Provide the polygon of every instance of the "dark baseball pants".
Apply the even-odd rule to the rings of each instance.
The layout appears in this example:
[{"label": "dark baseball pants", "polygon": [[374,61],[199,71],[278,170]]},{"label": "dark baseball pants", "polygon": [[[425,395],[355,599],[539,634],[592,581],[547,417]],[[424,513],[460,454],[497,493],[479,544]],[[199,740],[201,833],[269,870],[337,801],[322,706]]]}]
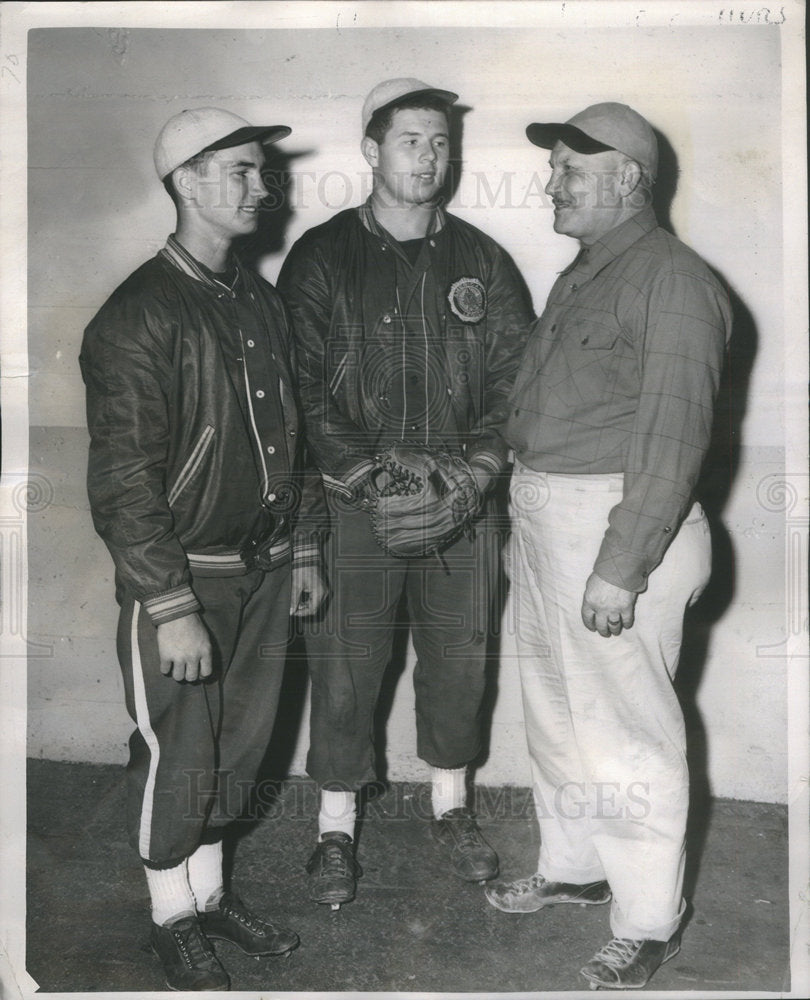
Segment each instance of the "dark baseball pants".
[{"label": "dark baseball pants", "polygon": [[118,653],[123,675],[127,709],[137,727],[132,734],[127,772],[128,829],[130,842],[146,863],[167,868],[193,853],[205,834],[223,827],[243,811],[268,744],[277,708],[289,633],[290,566],[286,564],[266,574],[256,571],[240,577],[194,579],[194,590],[203,607],[202,618],[212,638],[214,674],[207,682],[182,683],[160,674],[156,628],[140,604],[125,595],[119,620]]},{"label": "dark baseball pants", "polygon": [[[490,523],[478,521],[473,540],[464,536],[443,553],[441,562],[436,556],[407,560],[387,556],[375,542],[367,513],[350,509],[330,496],[332,532],[326,552],[331,598],[324,618],[308,627],[306,642],[312,685],[308,772],[323,788],[354,789],[376,779],[373,739],[374,714],[385,669],[390,662],[395,631],[410,627],[417,660],[413,675],[418,756],[434,767],[455,768],[469,764],[482,747],[482,704],[494,578],[498,564],[498,540]],[[407,616],[398,613],[404,594]]]}]

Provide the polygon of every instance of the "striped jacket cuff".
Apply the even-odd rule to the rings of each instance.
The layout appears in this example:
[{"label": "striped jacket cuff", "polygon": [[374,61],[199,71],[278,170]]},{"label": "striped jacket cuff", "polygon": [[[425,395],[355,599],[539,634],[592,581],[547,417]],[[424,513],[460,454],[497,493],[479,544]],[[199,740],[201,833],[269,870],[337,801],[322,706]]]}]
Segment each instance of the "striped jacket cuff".
[{"label": "striped jacket cuff", "polygon": [[201,610],[201,606],[190,586],[185,584],[170,590],[165,591],[142,600],[142,605],[149,615],[155,626],[186,616]]},{"label": "striped jacket cuff", "polygon": [[319,566],[321,562],[320,546],[308,539],[300,542],[294,541],[293,546],[293,557],[292,561],[294,566]]},{"label": "striped jacket cuff", "polygon": [[469,464],[473,466],[478,466],[487,472],[493,475],[497,475],[501,470],[503,463],[501,459],[492,452],[483,450],[475,452],[468,457]]},{"label": "striped jacket cuff", "polygon": [[324,486],[348,498],[354,498],[356,487],[377,467],[371,459],[366,459],[351,468],[340,478],[322,472],[322,478]]}]

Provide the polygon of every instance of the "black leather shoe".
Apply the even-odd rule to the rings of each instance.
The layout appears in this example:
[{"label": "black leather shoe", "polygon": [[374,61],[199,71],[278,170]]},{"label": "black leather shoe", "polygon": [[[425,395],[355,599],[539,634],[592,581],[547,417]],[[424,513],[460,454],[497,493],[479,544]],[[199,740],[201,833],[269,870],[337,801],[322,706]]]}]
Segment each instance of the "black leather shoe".
[{"label": "black leather shoe", "polygon": [[484,893],[491,905],[505,912],[535,912],[547,906],[562,903],[576,903],[582,905],[604,904],[611,899],[611,893],[607,881],[599,881],[583,884],[578,884],[549,881],[538,873],[529,877],[511,882],[502,882],[487,888]]},{"label": "black leather shoe", "polygon": [[317,845],[306,866],[306,870],[310,875],[310,899],[320,904],[331,904],[334,909],[354,899],[357,879],[362,876],[362,869],[354,857],[354,847],[352,839],[348,834],[341,832],[326,832]]},{"label": "black leather shoe", "polygon": [[151,943],[153,949],[162,962],[168,988],[177,991],[216,991],[229,989],[229,978],[213,951],[200,926],[196,916],[180,917],[168,925],[152,924]]},{"label": "black leather shoe", "polygon": [[249,910],[235,893],[225,892],[222,897],[216,910],[200,912],[198,916],[202,930],[209,939],[229,941],[237,946],[246,954],[252,956],[286,955],[299,945],[299,936],[294,932],[263,920]]},{"label": "black leather shoe", "polygon": [[666,941],[648,940],[637,940],[614,938],[596,954],[579,972],[588,980],[591,989],[605,988],[612,989],[642,989],[659,967],[677,954],[680,948],[679,934]]},{"label": "black leather shoe", "polygon": [[464,808],[456,808],[445,813],[437,820],[432,820],[431,827],[432,836],[438,842],[450,848],[450,858],[452,869],[457,876],[467,881],[480,882],[496,877],[498,873],[498,856],[484,838],[475,819],[469,811]]}]

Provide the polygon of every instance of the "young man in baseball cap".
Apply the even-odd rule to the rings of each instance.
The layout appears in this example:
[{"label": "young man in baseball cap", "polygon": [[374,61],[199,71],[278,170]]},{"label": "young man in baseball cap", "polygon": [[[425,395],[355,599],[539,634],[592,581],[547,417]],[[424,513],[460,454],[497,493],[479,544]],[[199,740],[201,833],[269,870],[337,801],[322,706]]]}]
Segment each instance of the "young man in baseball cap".
[{"label": "young man in baseball cap", "polygon": [[86,387],[90,446],[88,488],[94,523],[114,559],[119,612],[118,647],[128,710],[134,722],[127,773],[129,838],[144,864],[152,905],[151,944],[163,963],[167,987],[176,990],[226,990],[230,980],[209,941],[225,940],[254,956],[283,954],[298,946],[296,933],[257,917],[222,880],[222,842],[227,826],[243,811],[272,730],[285,659],[290,616],[314,612],[322,596],[317,537],[324,511],[319,476],[304,472],[298,448],[299,416],[288,323],[276,290],[242,266],[231,250],[234,239],[255,231],[264,196],[262,144],[288,135],[287,126],[254,126],[224,109],[202,108],[175,114],[159,132],[153,162],[177,209],[177,229],[157,256],[140,267],[112,294],[85,331],[80,360]]},{"label": "young man in baseball cap", "polygon": [[728,294],[699,256],[657,224],[651,201],[658,163],[657,139],[647,120],[625,104],[603,103],[585,109],[565,123],[530,124],[526,131],[531,143],[551,150],[548,192],[554,207],[554,230],[579,240],[580,253],[554,284],[544,312],[531,333],[512,396],[505,436],[517,455],[511,483],[510,621],[516,625],[527,736],[541,839],[538,871],[530,877],[488,887],[487,898],[506,912],[533,912],[558,903],[601,904],[611,900],[611,939],[580,971],[593,988],[638,989],[679,949],[688,789],[683,717],[672,684],[680,652],[684,612],[708,583],[711,551],[708,525],[692,493],[709,443],[712,412],[731,324]]},{"label": "young man in baseball cap", "polygon": [[[450,156],[449,110],[458,95],[412,78],[395,78],[374,86],[363,104],[361,150],[373,173],[373,192],[365,204],[342,212],[304,235],[293,247],[279,276],[279,288],[291,309],[301,362],[301,385],[309,445],[327,486],[332,534],[327,558],[332,598],[325,617],[308,629],[307,649],[312,681],[311,740],[307,768],[320,787],[319,839],[309,863],[312,900],[337,906],[352,899],[359,870],[354,851],[357,789],[376,778],[372,732],[377,699],[396,631],[410,626],[418,661],[414,672],[418,756],[429,766],[432,783],[430,828],[456,877],[479,882],[496,876],[499,862],[467,807],[467,767],[483,749],[482,715],[488,628],[498,556],[489,502],[469,529],[435,557],[397,558],[377,543],[368,511],[375,505],[383,476],[379,456],[399,443],[452,461],[471,492],[484,496],[506,463],[507,450],[498,430],[532,313],[524,285],[506,252],[483,233],[446,212],[441,205]],[[396,615],[402,597],[408,604],[408,622]]]}]

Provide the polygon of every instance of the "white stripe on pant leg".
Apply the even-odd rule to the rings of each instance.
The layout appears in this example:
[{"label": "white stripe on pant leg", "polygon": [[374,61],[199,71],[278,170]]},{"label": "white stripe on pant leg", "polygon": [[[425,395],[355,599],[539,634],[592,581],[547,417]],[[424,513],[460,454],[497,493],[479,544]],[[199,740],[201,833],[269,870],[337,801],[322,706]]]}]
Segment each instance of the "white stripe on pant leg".
[{"label": "white stripe on pant leg", "polygon": [[160,756],[160,749],[157,737],[151,727],[144,682],[143,669],[138,640],[138,625],[141,608],[140,603],[134,602],[131,632],[131,649],[134,697],[136,714],[136,722],[150,752],[150,763],[142,801],[139,838],[139,853],[142,858],[149,859],[151,826],[153,810],[156,774]]}]

